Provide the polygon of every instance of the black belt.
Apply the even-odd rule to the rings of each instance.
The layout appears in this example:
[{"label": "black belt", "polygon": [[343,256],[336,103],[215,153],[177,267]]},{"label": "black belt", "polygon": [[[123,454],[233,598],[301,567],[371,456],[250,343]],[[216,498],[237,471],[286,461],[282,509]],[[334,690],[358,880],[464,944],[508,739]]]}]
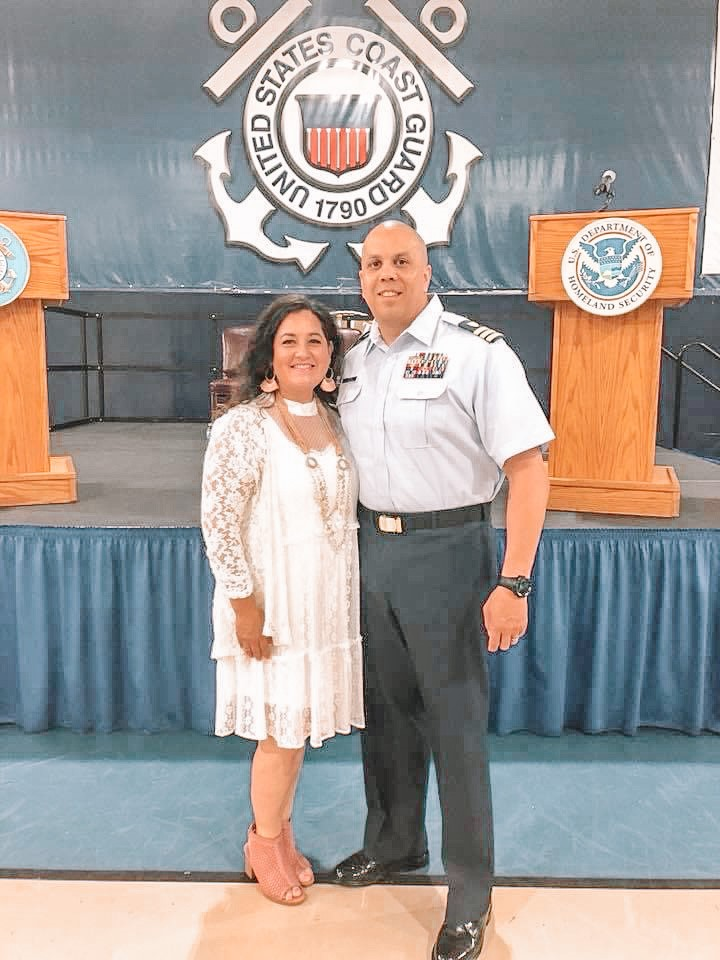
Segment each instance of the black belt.
[{"label": "black belt", "polygon": [[488,521],[490,517],[490,503],[481,503],[450,509],[413,513],[389,513],[370,510],[359,504],[358,509],[359,514],[371,518],[376,530],[381,534],[400,535],[414,531],[458,526],[475,521]]}]

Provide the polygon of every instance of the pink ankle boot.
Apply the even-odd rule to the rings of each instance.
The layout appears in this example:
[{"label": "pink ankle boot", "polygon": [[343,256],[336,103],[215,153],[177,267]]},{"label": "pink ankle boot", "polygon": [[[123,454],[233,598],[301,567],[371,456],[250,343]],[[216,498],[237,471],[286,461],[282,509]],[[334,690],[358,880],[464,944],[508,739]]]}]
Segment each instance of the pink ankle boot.
[{"label": "pink ankle boot", "polygon": [[244,847],[245,859],[245,872],[250,879],[257,879],[261,892],[271,901],[284,905],[298,905],[306,899],[301,889],[299,896],[293,894],[293,888],[297,887],[299,882],[295,874],[294,864],[290,862],[286,852],[285,836],[283,832],[274,838],[264,838],[258,835],[254,824],[248,829],[248,840]]}]

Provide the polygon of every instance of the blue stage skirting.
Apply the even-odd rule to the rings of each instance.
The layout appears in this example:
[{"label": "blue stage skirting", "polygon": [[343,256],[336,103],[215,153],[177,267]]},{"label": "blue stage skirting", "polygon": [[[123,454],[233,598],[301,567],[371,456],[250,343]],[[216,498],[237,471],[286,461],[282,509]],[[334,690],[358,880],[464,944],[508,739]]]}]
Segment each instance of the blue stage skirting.
[{"label": "blue stage skirting", "polygon": [[[215,671],[209,658],[211,578],[199,529],[17,527],[0,527],[0,722],[16,724],[28,733],[64,726],[78,732],[124,730],[160,731],[188,729],[206,733],[212,728]],[[538,554],[529,633],[516,649],[490,658],[492,689],[491,729],[502,734],[523,730],[554,736],[563,730],[636,732],[642,726],[671,728],[691,733],[720,730],[720,531],[639,529],[545,530]]]}]

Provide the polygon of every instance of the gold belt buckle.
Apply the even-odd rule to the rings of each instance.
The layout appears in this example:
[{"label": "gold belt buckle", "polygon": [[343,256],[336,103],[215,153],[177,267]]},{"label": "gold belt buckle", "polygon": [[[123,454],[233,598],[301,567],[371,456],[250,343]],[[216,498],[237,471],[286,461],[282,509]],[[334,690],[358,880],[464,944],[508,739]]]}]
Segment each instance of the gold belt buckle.
[{"label": "gold belt buckle", "polygon": [[392,516],[383,514],[379,514],[377,518],[377,527],[380,532],[387,534],[394,534],[396,535],[404,533],[403,529],[402,518],[398,516]]}]

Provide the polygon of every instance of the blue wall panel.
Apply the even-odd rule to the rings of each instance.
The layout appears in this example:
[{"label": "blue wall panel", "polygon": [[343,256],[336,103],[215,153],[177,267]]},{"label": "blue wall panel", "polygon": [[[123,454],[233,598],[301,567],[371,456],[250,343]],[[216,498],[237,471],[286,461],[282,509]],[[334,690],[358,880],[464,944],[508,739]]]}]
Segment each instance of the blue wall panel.
[{"label": "blue wall panel", "polygon": [[[271,263],[250,249],[226,244],[220,218],[209,199],[205,165],[192,156],[201,144],[222,131],[230,131],[228,190],[236,201],[244,199],[256,186],[242,140],[243,112],[248,91],[269,54],[265,54],[221,103],[209,96],[202,86],[232,52],[210,34],[207,4],[198,0],[127,0],[122,6],[110,0],[57,0],[52,5],[5,0],[0,35],[0,105],[4,134],[0,162],[0,208],[67,213],[73,290],[280,290],[290,288],[356,290],[356,262],[346,243],[361,241],[364,225],[332,229],[305,223],[279,209],[265,224],[268,237],[279,244],[285,235],[331,246],[315,267],[304,273],[294,264]],[[460,103],[420,66],[431,102],[435,134],[427,166],[418,185],[436,202],[447,194],[448,130],[464,136],[485,154],[469,171],[468,195],[457,215],[449,246],[432,249],[436,288],[444,290],[525,290],[527,283],[527,218],[529,214],[595,209],[592,187],[605,167],[617,170],[617,207],[704,206],[708,170],[716,0],[686,0],[681,4],[652,0],[599,4],[591,0],[515,0],[489,5],[468,0],[466,33],[455,45],[441,49],[473,86]],[[366,38],[375,33],[389,43],[393,35],[366,4],[342,0],[315,0],[275,44],[282,49],[305,31],[351,26]],[[424,4],[418,0],[396,0],[395,7],[416,27]],[[286,4],[278,0],[257,0],[258,29]],[[711,289],[714,280],[698,278],[697,289]]]}]

